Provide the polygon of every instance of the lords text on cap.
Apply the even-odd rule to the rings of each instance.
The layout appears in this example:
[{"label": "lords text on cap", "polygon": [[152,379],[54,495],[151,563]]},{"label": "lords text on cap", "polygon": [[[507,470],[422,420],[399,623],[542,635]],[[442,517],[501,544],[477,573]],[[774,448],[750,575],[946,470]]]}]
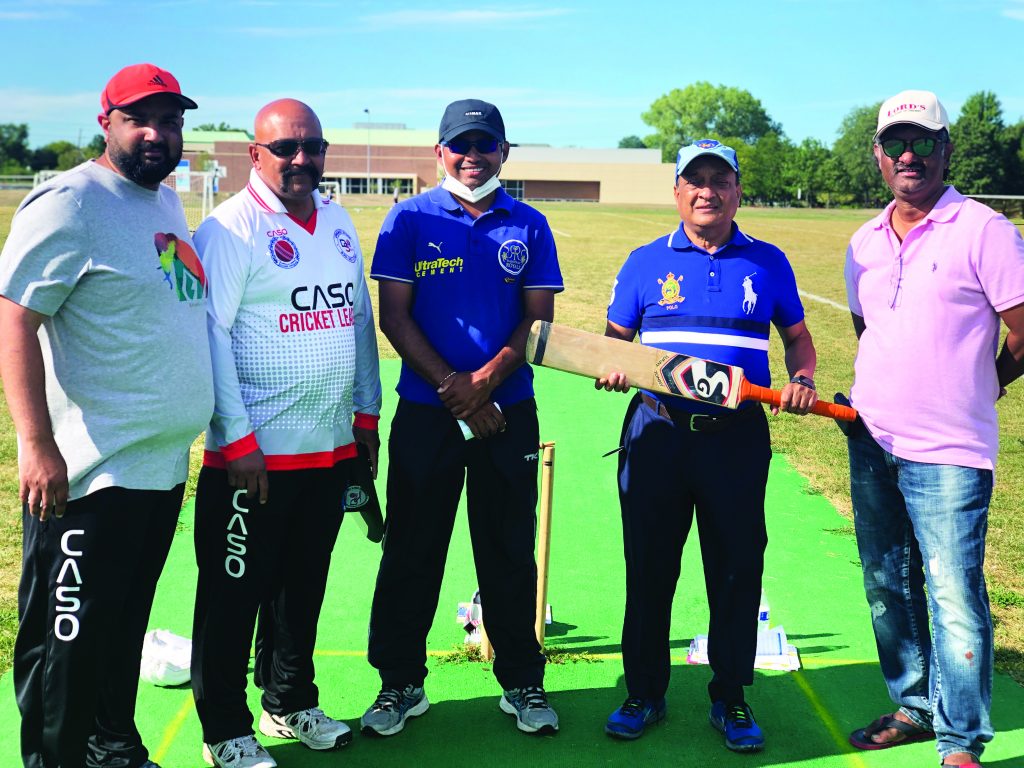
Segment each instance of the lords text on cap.
[{"label": "lords text on cap", "polygon": [[443,143],[469,131],[477,130],[482,131],[501,141],[505,141],[505,129],[502,117],[497,107],[484,101],[476,99],[466,99],[453,102],[446,108],[439,127],[439,142]]},{"label": "lords text on cap", "polygon": [[178,99],[184,109],[195,109],[199,106],[192,100],[183,95],[178,81],[171,73],[152,64],[143,63],[125,67],[114,75],[107,84],[101,95],[101,106],[104,114],[108,115],[115,109],[125,107],[150,96],[161,94],[170,94]]},{"label": "lords text on cap", "polygon": [[889,127],[899,124],[910,124],[922,127],[929,131],[937,132],[943,129],[949,130],[949,121],[947,111],[933,92],[918,90],[906,90],[884,101],[880,108],[874,142]]},{"label": "lords text on cap", "polygon": [[739,175],[739,166],[735,150],[713,139],[702,139],[681,147],[678,152],[675,173],[677,179],[692,161],[703,156],[714,156],[724,161]]}]

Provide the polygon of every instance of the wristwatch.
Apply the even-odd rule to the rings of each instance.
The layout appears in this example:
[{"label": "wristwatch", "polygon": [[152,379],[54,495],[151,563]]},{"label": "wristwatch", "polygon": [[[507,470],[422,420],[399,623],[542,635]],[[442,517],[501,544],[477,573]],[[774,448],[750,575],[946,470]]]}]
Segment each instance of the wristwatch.
[{"label": "wristwatch", "polygon": [[816,389],[813,379],[803,375],[796,375],[791,378],[789,382],[799,384],[812,390]]}]

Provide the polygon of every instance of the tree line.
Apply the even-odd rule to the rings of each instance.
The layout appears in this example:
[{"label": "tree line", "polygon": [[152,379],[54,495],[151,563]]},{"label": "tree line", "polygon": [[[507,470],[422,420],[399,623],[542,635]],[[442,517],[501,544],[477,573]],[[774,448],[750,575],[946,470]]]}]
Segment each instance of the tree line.
[{"label": "tree line", "polygon": [[[27,174],[42,170],[67,170],[89,159],[99,157],[105,150],[105,140],[102,134],[96,134],[85,146],[79,146],[69,141],[55,141],[33,150],[29,146],[29,132],[27,124],[0,124],[0,174],[7,175]],[[218,124],[210,123],[198,125],[194,130],[207,131],[234,131],[241,130],[222,122]]]},{"label": "tree line", "polygon": [[[852,108],[840,124],[836,141],[831,147],[812,137],[796,144],[786,137],[781,125],[772,119],[759,100],[745,90],[702,81],[660,96],[641,117],[655,132],[645,137],[627,136],[618,145],[624,148],[659,148],[664,162],[674,162],[678,147],[702,138],[715,138],[737,149],[745,200],[761,204],[852,205],[877,208],[892,198],[879,173],[871,149],[880,103]],[[965,194],[1024,195],[1024,118],[1011,125],[1005,124],[999,100],[993,92],[980,91],[969,96],[949,131],[954,148],[948,181]]]},{"label": "tree line", "polygon": [[[673,162],[679,147],[701,138],[715,138],[735,148],[739,156],[744,194],[748,201],[761,204],[850,205],[877,207],[889,200],[889,193],[877,171],[870,147],[881,102],[853,108],[838,126],[838,137],[831,147],[812,137],[795,144],[785,136],[782,126],[771,118],[759,100],[746,90],[701,81],[658,97],[641,117],[655,132],[645,137],[627,136],[620,141],[619,147],[659,148],[665,162]],[[949,130],[954,147],[949,179],[962,193],[1024,195],[1024,119],[1008,126],[1004,121],[1001,106],[994,92],[980,91],[969,96]],[[56,141],[33,150],[28,147],[28,127],[24,124],[0,124],[0,174],[24,174],[46,169],[66,170],[105,151],[104,137],[98,133],[83,147],[68,141]],[[235,130],[226,123],[197,125],[197,130]]]}]

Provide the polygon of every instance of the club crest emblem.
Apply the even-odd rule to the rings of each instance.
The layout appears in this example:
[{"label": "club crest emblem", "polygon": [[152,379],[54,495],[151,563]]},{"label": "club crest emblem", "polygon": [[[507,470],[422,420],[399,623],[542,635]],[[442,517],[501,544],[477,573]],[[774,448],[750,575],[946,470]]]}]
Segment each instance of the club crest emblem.
[{"label": "club crest emblem", "polygon": [[519,275],[525,267],[529,258],[527,246],[523,242],[513,239],[503,242],[498,251],[498,260],[500,265],[503,270],[514,276]]},{"label": "club crest emblem", "polygon": [[284,235],[280,235],[271,238],[268,246],[269,254],[276,265],[284,269],[290,269],[294,267],[298,264],[300,257],[299,250],[293,241],[288,237]]},{"label": "club crest emblem", "polygon": [[334,231],[333,239],[336,247],[341,255],[349,262],[355,263],[356,259],[356,253],[354,249],[352,237],[344,230],[339,228]]},{"label": "club crest emblem", "polygon": [[664,280],[659,278],[658,282],[661,287],[662,298],[657,303],[662,306],[671,305],[675,305],[685,300],[680,294],[680,281],[682,278],[677,279],[673,272],[669,272]]}]

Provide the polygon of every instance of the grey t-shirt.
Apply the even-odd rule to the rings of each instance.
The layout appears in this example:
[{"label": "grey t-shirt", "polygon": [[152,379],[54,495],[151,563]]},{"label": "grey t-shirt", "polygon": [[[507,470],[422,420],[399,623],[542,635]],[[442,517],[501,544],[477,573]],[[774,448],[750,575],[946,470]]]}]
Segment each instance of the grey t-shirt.
[{"label": "grey t-shirt", "polygon": [[212,373],[206,328],[206,279],[194,249],[177,193],[162,184],[158,191],[145,189],[91,160],[34,189],[18,209],[0,259],[0,294],[47,317],[39,332],[46,374],[46,397],[55,440],[68,466],[71,500],[110,486],[155,490],[168,490],[187,478],[189,445],[208,423],[213,409]]}]

